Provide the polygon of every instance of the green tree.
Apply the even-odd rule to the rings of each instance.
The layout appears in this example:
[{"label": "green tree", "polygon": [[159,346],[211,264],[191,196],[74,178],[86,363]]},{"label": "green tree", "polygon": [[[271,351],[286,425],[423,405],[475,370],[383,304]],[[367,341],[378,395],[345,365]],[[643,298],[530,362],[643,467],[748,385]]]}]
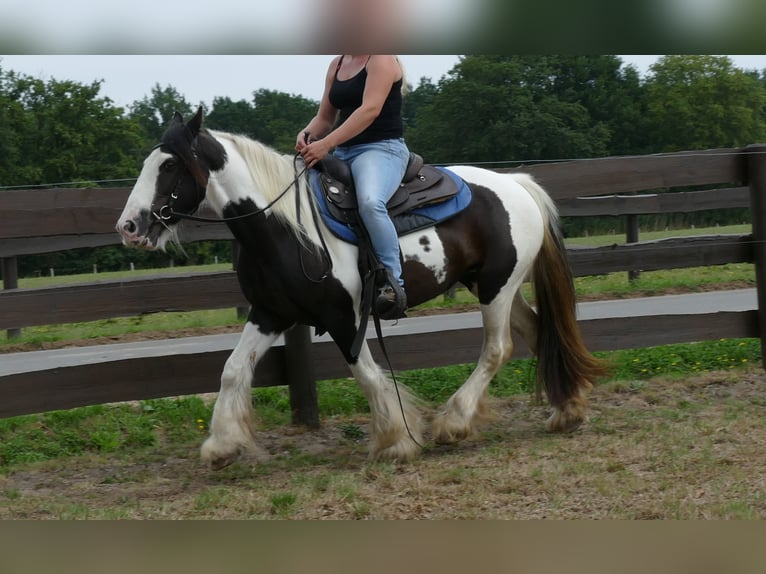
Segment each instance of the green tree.
[{"label": "green tree", "polygon": [[656,150],[661,152],[740,146],[762,141],[766,138],[766,118],[763,113],[766,102],[766,90],[756,76],[735,67],[728,56],[690,55],[673,55],[663,57],[650,68],[650,75],[646,82],[649,129],[656,144]]},{"label": "green tree", "polygon": [[100,96],[101,80],[86,85],[70,81],[43,80],[11,73],[2,73],[0,88],[4,147],[8,155],[0,164],[5,168],[0,174],[0,179],[6,185],[48,184],[75,181],[94,181],[129,177],[136,171],[136,152],[141,140],[136,125],[124,120],[122,108],[114,106],[109,98]]},{"label": "green tree", "polygon": [[[409,132],[409,145],[433,163],[476,162],[498,162],[512,160],[529,160],[596,156],[607,153],[610,137],[609,126],[603,122],[594,121],[587,107],[573,94],[556,84],[566,67],[560,58],[545,56],[472,56],[465,56],[438,84],[438,93],[418,112],[416,125]],[[592,75],[585,78],[583,85],[594,82]]]},{"label": "green tree", "polygon": [[168,85],[164,89],[157,83],[152,89],[151,94],[131,104],[128,117],[138,123],[142,130],[144,139],[152,145],[159,140],[172,119],[173,114],[177,111],[187,118],[192,114],[194,110],[191,104],[173,87]]},{"label": "green tree", "polygon": [[409,131],[417,125],[418,115],[424,108],[431,104],[438,93],[438,87],[428,78],[422,77],[416,89],[409,87],[403,99],[402,113],[405,130],[405,136],[407,139]]},{"label": "green tree", "polygon": [[246,135],[278,150],[285,153],[294,153],[295,137],[299,130],[305,126],[316,113],[318,106],[317,102],[303,97],[265,89],[254,91],[252,104],[244,100],[233,101],[229,98],[215,98],[212,109],[206,120],[206,127]]},{"label": "green tree", "polygon": [[263,143],[285,153],[294,153],[295,139],[296,135],[311,119],[317,113],[318,103],[305,97],[292,95],[283,92],[261,89],[254,93],[253,106],[254,110],[253,123],[255,130],[254,137]]},{"label": "green tree", "polygon": [[204,118],[205,127],[212,129],[246,135],[254,138],[257,131],[255,124],[255,116],[253,106],[248,102],[244,100],[234,101],[227,97],[215,97],[213,101],[211,112]]}]

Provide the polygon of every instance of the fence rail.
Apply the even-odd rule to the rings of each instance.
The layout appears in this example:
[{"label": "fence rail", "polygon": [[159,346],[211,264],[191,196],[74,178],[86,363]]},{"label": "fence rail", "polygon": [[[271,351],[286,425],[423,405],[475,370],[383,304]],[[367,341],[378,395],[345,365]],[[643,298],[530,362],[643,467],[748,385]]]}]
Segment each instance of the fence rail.
[{"label": "fence rail", "polygon": [[[592,248],[571,248],[568,255],[577,276],[623,271],[694,267],[744,262],[755,262],[759,311],[687,315],[601,319],[581,322],[586,341],[594,351],[731,337],[760,337],[763,345],[766,314],[766,144],[740,148],[576,161],[522,167],[515,171],[531,172],[553,197],[564,216],[629,215],[750,207],[753,221],[753,234],[687,237]],[[0,192],[0,249],[6,290],[0,292],[0,329],[19,329],[27,326],[91,320],[161,311],[234,307],[244,304],[234,273],[186,274],[33,289],[15,289],[15,260],[17,256],[120,243],[114,226],[130,191],[126,189],[64,189]],[[87,404],[215,391],[227,351],[215,351],[199,354],[117,361],[0,376],[0,417]],[[339,351],[329,342],[310,343],[306,330],[296,329],[288,335],[288,345],[273,348],[256,369],[257,386],[289,384],[296,423],[317,424],[314,377],[321,379],[348,375]],[[482,341],[479,327],[392,336],[386,342],[398,369],[422,368],[475,361]],[[190,224],[181,231],[184,241],[231,239],[228,229],[221,225]],[[195,291],[196,297],[179,297],[179,291]],[[516,356],[529,352],[520,344]],[[657,193],[672,188],[685,188],[681,191]],[[718,187],[689,191],[688,187]]]}]

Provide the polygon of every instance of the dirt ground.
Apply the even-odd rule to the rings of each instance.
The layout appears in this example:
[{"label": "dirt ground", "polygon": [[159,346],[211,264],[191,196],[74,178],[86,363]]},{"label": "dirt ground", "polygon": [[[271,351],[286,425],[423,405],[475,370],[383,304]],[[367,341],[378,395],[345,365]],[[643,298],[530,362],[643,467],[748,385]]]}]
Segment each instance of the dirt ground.
[{"label": "dirt ground", "polygon": [[764,519],[766,513],[766,375],[760,368],[747,371],[711,373],[683,380],[663,379],[605,384],[592,391],[590,421],[572,435],[551,435],[542,430],[548,410],[524,396],[495,401],[496,419],[474,436],[454,446],[427,446],[421,458],[409,464],[374,463],[366,460],[367,417],[325,419],[318,431],[289,426],[258,431],[257,440],[267,453],[257,460],[244,460],[216,473],[198,461],[198,443],[181,445],[165,443],[135,457],[95,455],[32,464],[0,476],[0,518],[47,519],[80,518],[145,519],[269,519],[602,519]]}]

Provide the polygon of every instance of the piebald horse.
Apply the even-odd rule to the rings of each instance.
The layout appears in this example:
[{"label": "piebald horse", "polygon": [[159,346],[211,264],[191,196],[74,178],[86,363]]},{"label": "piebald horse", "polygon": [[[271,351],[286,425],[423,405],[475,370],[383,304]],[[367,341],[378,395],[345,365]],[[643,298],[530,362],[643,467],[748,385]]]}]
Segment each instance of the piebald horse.
[{"label": "piebald horse", "polygon": [[[208,435],[201,448],[201,458],[218,470],[255,447],[251,391],[254,367],[281,333],[297,324],[312,325],[332,336],[371,406],[370,457],[405,462],[419,454],[426,429],[426,414],[410,392],[398,387],[373,358],[365,342],[356,355],[350,351],[363,315],[360,311],[362,280],[358,270],[357,247],[332,235],[321,220],[312,218],[313,194],[306,193],[307,178],[297,176],[296,159],[243,136],[203,128],[201,108],[187,123],[177,112],[162,138],[147,157],[116,226],[124,244],[154,250],[176,241],[175,230],[184,214],[193,214],[203,201],[223,220],[241,245],[237,271],[243,293],[251,306],[240,340],[225,363]],[[577,428],[586,418],[588,388],[603,373],[601,363],[586,350],[576,321],[574,289],[553,201],[528,174],[503,174],[466,165],[447,168],[466,182],[474,195],[468,207],[445,222],[399,237],[408,305],[416,306],[462,282],[479,300],[483,325],[483,345],[476,367],[461,387],[430,417],[430,434],[435,443],[454,443],[470,435],[482,417],[488,386],[496,372],[513,355],[512,327],[516,329],[537,356],[537,381],[554,409],[545,426],[551,431],[569,432]],[[519,294],[522,283],[529,277],[535,285],[536,310]]]}]

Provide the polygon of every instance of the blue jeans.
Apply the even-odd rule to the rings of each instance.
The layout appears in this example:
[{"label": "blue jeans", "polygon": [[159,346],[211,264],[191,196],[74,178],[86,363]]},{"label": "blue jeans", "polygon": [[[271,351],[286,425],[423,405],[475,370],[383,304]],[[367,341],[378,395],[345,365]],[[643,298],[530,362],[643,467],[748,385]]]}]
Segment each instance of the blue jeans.
[{"label": "blue jeans", "polygon": [[334,153],[336,157],[349,163],[356,190],[360,216],[368,231],[374,252],[382,264],[391,271],[392,275],[403,285],[398,238],[395,228],[387,212],[386,205],[398,188],[406,169],[410,153],[403,139],[390,139],[371,143],[337,147]]}]

